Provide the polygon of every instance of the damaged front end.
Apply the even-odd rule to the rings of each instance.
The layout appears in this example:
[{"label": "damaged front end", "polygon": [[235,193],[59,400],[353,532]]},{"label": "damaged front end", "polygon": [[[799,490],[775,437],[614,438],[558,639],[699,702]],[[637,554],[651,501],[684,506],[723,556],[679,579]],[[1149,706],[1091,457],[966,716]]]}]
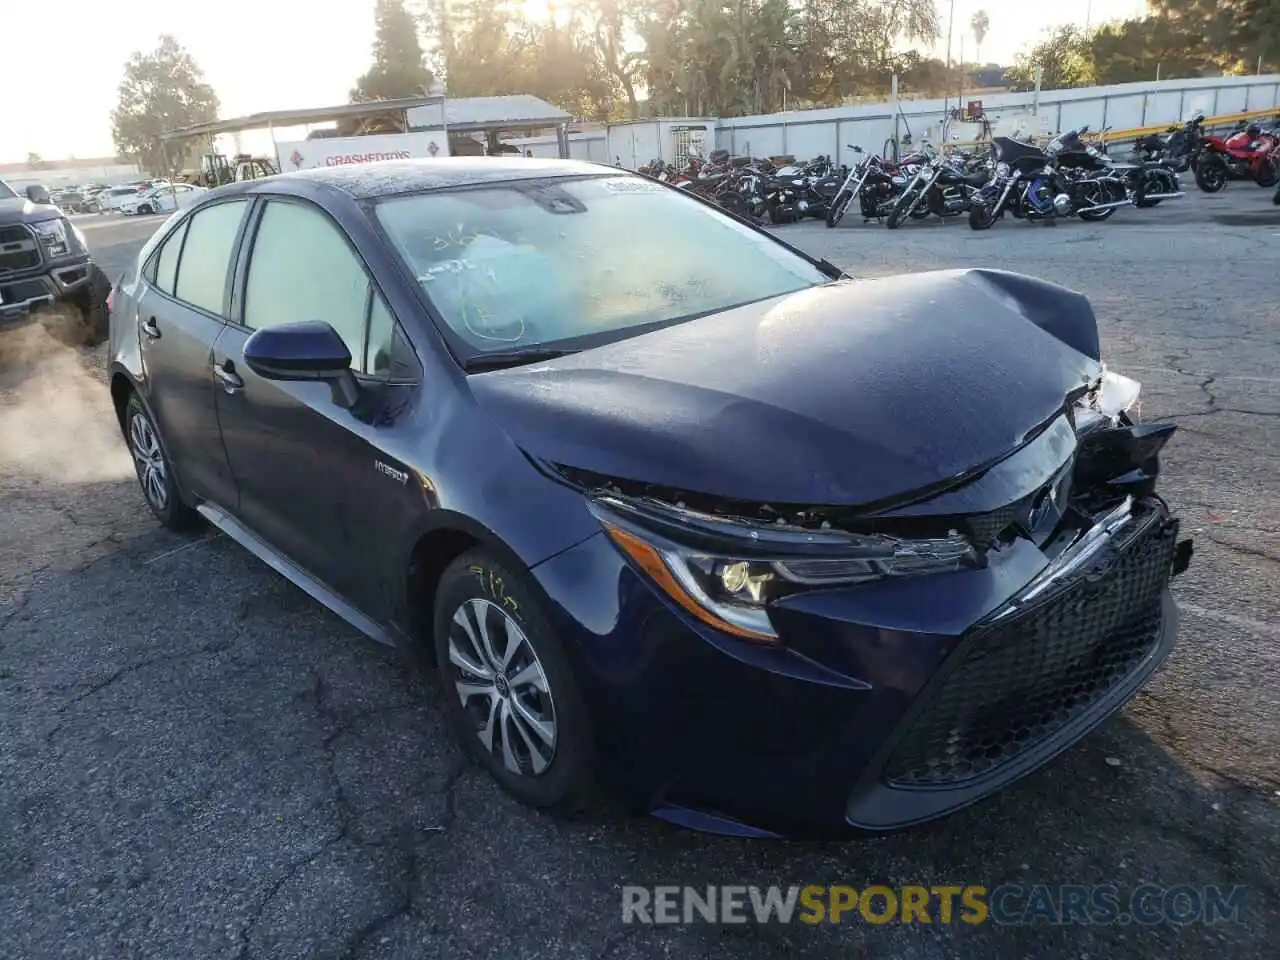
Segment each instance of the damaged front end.
[{"label": "damaged front end", "polygon": [[[867,506],[768,504],[721,498],[704,492],[671,489],[560,465],[554,470],[589,495],[596,514],[616,541],[619,531],[642,538],[645,531],[676,547],[658,551],[678,579],[699,578],[679,565],[684,553],[713,565],[708,575],[733,567],[721,580],[739,585],[754,608],[808,587],[863,583],[897,576],[930,574],[987,564],[989,553],[1021,537],[1046,550],[1045,566],[1125,503],[1155,502],[1160,452],[1176,430],[1176,424],[1140,424],[1130,416],[1137,406],[1140,384],[1106,369],[1020,448],[937,489],[906,494],[889,503]],[[1191,542],[1185,540],[1179,547],[1172,574],[1183,572],[1190,560]],[[633,540],[623,548],[635,560]]]},{"label": "damaged front end", "polygon": [[846,686],[875,707],[851,711],[846,756],[887,717],[847,799],[846,822],[878,830],[925,820],[967,804],[1019,777],[1078,739],[1131,696],[1172,649],[1176,615],[1167,589],[1170,578],[1186,569],[1193,549],[1156,489],[1160,453],[1176,428],[1136,422],[1138,383],[1104,370],[1015,451],[942,487],[870,506],[753,504],[559,468],[560,475],[584,490],[598,519],[622,554],[674,605],[717,633],[829,671],[824,683]]}]

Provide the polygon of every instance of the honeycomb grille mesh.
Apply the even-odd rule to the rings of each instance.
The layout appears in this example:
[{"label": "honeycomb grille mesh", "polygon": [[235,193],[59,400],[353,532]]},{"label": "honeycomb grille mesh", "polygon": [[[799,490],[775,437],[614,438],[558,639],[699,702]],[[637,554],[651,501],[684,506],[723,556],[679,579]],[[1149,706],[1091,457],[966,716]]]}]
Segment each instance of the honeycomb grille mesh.
[{"label": "honeycomb grille mesh", "polygon": [[1131,673],[1157,644],[1161,626],[1161,594],[1169,578],[1177,536],[1177,521],[1162,518],[1149,516],[1129,542],[1109,549],[1108,557],[1042,602],[976,632],[965,640],[961,660],[932,693],[892,753],[883,772],[888,783],[904,786],[936,786],[954,784],[988,774],[1043,741],[1087,710]]}]

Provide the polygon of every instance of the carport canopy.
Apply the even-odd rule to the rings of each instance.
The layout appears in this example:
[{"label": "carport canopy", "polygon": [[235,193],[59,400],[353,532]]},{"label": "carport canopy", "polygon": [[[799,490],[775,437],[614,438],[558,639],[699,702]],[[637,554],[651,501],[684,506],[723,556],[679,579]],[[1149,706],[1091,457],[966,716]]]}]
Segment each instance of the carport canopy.
[{"label": "carport canopy", "polygon": [[527,132],[556,128],[559,136],[562,157],[567,157],[567,126],[573,119],[571,115],[538,97],[523,94],[489,97],[451,98],[438,95],[343,104],[338,106],[262,112],[238,118],[207,122],[174,129],[161,134],[162,141],[173,142],[192,137],[239,133],[254,130],[295,127],[397,114],[405,131],[440,128],[441,104],[448,132],[471,133]]}]

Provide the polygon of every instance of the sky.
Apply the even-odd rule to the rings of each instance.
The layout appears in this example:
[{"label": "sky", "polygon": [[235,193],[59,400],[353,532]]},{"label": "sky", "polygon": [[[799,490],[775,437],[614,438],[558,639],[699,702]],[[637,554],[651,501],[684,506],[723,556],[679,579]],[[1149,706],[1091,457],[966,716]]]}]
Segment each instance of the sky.
[{"label": "sky", "polygon": [[[331,105],[345,102],[355,80],[369,65],[373,31],[373,0],[332,0],[327,4],[301,5],[295,0],[214,0],[213,4],[165,0],[42,0],[0,0],[0,26],[7,77],[31,77],[32,88],[0,98],[0,162],[24,161],[31,151],[47,159],[113,155],[109,116],[126,59],[134,50],[154,48],[161,34],[170,33],[192,54],[220,98],[222,118],[269,110]],[[1058,0],[1052,3],[1030,3],[1025,0],[956,0],[952,57],[959,60],[962,33],[966,62],[976,54],[968,24],[974,10],[985,9],[992,23],[981,49],[981,60],[1006,63],[1037,40],[1044,29],[1066,22],[1099,22],[1141,15],[1145,0]],[[932,52],[944,57],[949,0],[939,0],[944,36]],[[547,0],[523,0],[533,15],[545,15]],[[12,42],[21,35],[35,38],[33,43]],[[562,10],[574,0],[558,0]]]}]

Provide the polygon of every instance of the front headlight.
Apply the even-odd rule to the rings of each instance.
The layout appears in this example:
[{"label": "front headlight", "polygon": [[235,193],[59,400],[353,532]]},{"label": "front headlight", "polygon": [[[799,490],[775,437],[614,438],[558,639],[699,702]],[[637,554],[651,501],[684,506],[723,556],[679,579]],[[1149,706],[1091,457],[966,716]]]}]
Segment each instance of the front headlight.
[{"label": "front headlight", "polygon": [[728,633],[755,641],[776,642],[777,636],[766,609],[777,598],[808,588],[857,584],[889,578],[947,572],[978,564],[977,554],[969,540],[957,532],[935,539],[904,539],[886,535],[863,535],[834,530],[813,530],[729,520],[654,501],[636,502],[613,497],[597,497],[591,507],[614,543],[676,603],[706,624]]},{"label": "front headlight", "polygon": [[31,225],[49,258],[56,258],[66,256],[71,253],[71,244],[69,226],[68,221],[60,218],[38,222]]}]

